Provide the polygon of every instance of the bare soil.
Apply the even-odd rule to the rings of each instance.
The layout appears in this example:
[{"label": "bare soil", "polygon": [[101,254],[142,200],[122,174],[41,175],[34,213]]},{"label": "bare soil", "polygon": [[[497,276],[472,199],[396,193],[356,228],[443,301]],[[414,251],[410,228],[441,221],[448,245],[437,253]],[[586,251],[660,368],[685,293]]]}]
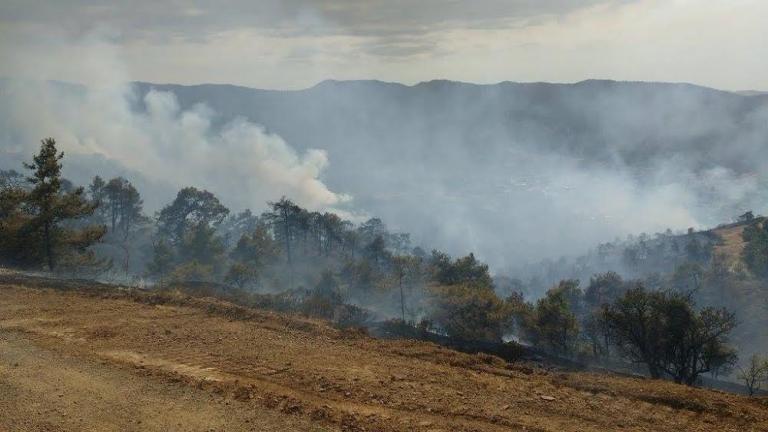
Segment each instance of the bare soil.
[{"label": "bare soil", "polygon": [[327,430],[384,431],[768,431],[768,400],[686,387],[667,382],[605,374],[559,372],[524,363],[509,364],[493,356],[463,354],[424,342],[375,340],[359,332],[337,330],[320,321],[234,306],[220,301],[68,284],[34,279],[0,278],[0,431],[68,431],[73,430],[114,431],[323,431]]},{"label": "bare soil", "polygon": [[725,256],[729,266],[733,266],[741,262],[741,255],[744,248],[744,242],[742,236],[745,226],[746,225],[737,225],[713,230],[713,232],[719,236],[721,240],[721,244],[715,246],[714,251],[717,254],[721,254]]}]

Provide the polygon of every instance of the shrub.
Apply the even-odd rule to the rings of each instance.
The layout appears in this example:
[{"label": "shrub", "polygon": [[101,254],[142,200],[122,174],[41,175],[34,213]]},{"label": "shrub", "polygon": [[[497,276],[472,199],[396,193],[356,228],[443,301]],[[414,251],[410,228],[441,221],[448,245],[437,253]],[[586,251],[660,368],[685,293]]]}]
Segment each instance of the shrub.
[{"label": "shrub", "polygon": [[509,308],[498,297],[490,286],[471,284],[457,284],[459,285],[435,286],[431,288],[432,296],[431,300],[432,310],[429,319],[449,336],[466,340],[481,340],[499,342],[502,338],[504,325],[508,320],[510,313]]}]

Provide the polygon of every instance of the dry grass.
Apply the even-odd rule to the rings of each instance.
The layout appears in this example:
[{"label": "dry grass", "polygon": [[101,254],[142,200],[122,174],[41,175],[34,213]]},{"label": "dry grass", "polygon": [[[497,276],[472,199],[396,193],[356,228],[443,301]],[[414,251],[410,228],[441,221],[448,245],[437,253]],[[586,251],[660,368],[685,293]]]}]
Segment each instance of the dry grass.
[{"label": "dry grass", "polygon": [[730,226],[732,227],[721,228],[713,230],[714,233],[719,236],[721,242],[714,247],[714,253],[724,255],[728,264],[728,266],[732,268],[741,262],[741,255],[744,248],[744,243],[742,237],[745,225]]},{"label": "dry grass", "polygon": [[508,364],[494,356],[462,354],[430,343],[374,340],[358,333],[351,335],[314,320],[240,307],[211,299],[188,298],[180,294],[157,296],[143,292],[85,288],[85,292],[71,287],[67,291],[48,289],[45,283],[0,284],[0,333],[16,332],[40,346],[85,359],[96,359],[117,368],[141,371],[143,380],[173,380],[201,391],[220,395],[235,402],[245,410],[262,409],[344,430],[417,431],[503,431],[512,430],[545,431],[749,431],[768,430],[768,408],[765,401],[714,391],[684,387],[667,382],[614,376],[608,374],[552,372],[530,364]]}]

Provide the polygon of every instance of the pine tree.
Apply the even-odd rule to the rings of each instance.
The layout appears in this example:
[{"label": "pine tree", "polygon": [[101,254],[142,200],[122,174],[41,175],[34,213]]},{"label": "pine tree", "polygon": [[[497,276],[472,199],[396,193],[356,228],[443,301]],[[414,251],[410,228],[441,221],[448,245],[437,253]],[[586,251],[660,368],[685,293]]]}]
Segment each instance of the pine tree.
[{"label": "pine tree", "polygon": [[106,199],[106,194],[105,190],[106,182],[98,175],[93,178],[91,183],[88,187],[89,196],[92,203],[94,203],[97,207],[94,213],[94,217],[92,219],[102,225],[106,220],[107,211],[105,203]]},{"label": "pine tree", "polygon": [[67,246],[68,240],[77,239],[77,248],[81,251],[91,244],[99,241],[103,235],[103,230],[87,228],[89,232],[87,236],[82,236],[80,232],[62,227],[62,221],[79,218],[90,215],[94,212],[96,206],[88,201],[85,197],[83,188],[78,188],[68,192],[63,192],[61,173],[63,154],[57,151],[55,139],[51,138],[42,139],[40,152],[33,158],[33,162],[24,166],[33,172],[28,179],[33,187],[28,196],[27,201],[32,210],[31,229],[38,232],[42,241],[43,255],[48,268],[52,271],[56,267],[57,249]]},{"label": "pine tree", "polygon": [[282,240],[284,246],[283,249],[285,253],[289,272],[289,286],[293,289],[293,265],[292,244],[296,235],[297,228],[296,226],[302,209],[284,196],[280,201],[268,203],[273,211],[265,213],[266,220],[271,223],[276,240]]}]

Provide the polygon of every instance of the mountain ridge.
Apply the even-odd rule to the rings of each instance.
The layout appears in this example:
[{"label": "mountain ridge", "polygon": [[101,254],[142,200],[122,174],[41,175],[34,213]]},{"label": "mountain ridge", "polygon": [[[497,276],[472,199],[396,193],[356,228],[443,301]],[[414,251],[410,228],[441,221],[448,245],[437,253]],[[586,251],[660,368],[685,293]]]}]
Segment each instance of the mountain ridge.
[{"label": "mountain ridge", "polygon": [[492,83],[479,83],[439,78],[408,84],[400,82],[375,79],[356,79],[342,80],[329,78],[307,87],[292,89],[273,89],[241,84],[203,82],[191,84],[182,84],[167,82],[133,81],[129,83],[145,86],[170,87],[174,86],[183,87],[209,87],[230,88],[265,92],[288,93],[301,92],[333,85],[356,85],[363,84],[409,88],[426,87],[439,84],[445,84],[461,86],[486,87],[505,86],[542,86],[565,87],[589,85],[593,84],[616,85],[665,86],[681,86],[738,95],[747,97],[756,96],[767,96],[768,92],[755,90],[736,91],[726,90],[704,85],[686,82],[627,80],[619,80],[599,78],[590,78],[573,82],[525,81],[506,80]]},{"label": "mountain ridge", "polygon": [[[476,84],[437,80],[410,85],[372,80],[356,81],[326,81],[302,90],[268,90],[224,84],[181,85],[134,82],[130,102],[137,112],[145,112],[145,95],[151,90],[174,93],[179,117],[202,103],[209,108],[213,135],[239,117],[286,141],[300,159],[312,149],[322,150],[327,157],[318,177],[332,190],[352,196],[354,208],[379,216],[397,230],[415,233],[413,241],[456,253],[471,251],[497,267],[522,259],[536,261],[549,256],[580,254],[588,246],[631,233],[713,226],[747,210],[765,213],[767,201],[764,172],[768,162],[762,155],[768,133],[768,96],[748,96],[691,84],[589,80],[572,83],[516,83]],[[204,184],[228,202],[241,202],[245,192]],[[438,214],[442,223],[432,223]]]}]

